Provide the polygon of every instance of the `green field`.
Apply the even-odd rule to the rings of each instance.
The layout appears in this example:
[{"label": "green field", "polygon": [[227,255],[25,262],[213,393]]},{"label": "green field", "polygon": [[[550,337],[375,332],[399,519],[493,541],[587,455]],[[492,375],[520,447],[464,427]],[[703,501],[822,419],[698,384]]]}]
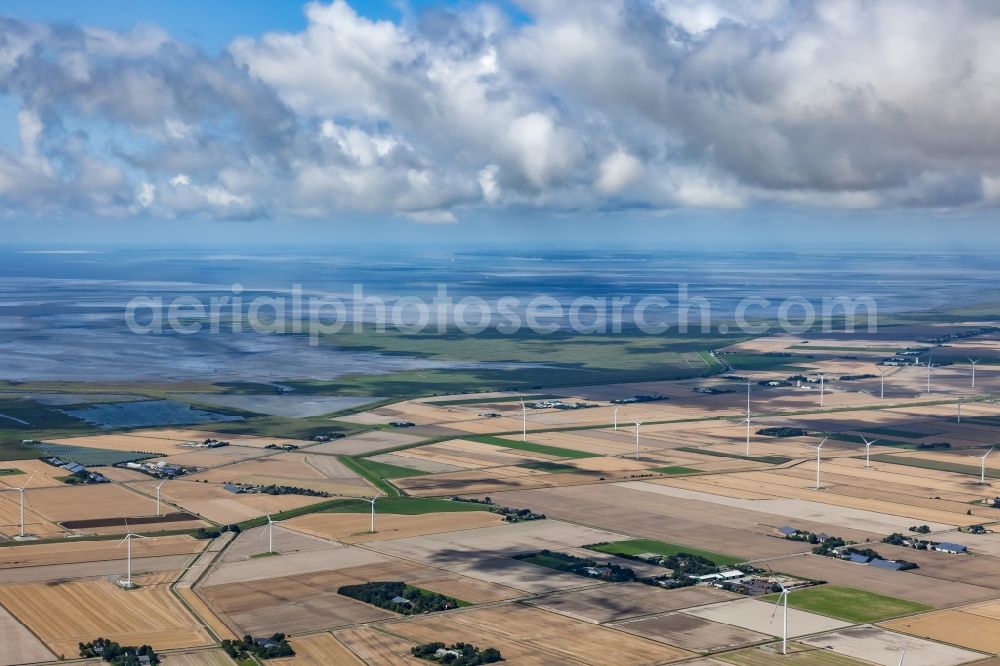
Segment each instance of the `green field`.
[{"label": "green field", "polygon": [[403,478],[407,477],[427,475],[426,471],[389,464],[365,458],[354,458],[354,461],[363,466],[373,474],[383,479]]},{"label": "green field", "polygon": [[669,557],[681,553],[703,557],[721,566],[731,566],[745,562],[747,558],[741,558],[673,543],[649,539],[634,539],[623,541],[585,546],[589,549],[608,554],[634,556],[646,553],[653,553]]},{"label": "green field", "polygon": [[[980,465],[970,464],[952,463],[941,461],[888,454],[876,454],[871,456],[871,460],[925,469],[930,469],[970,475],[980,478],[982,469]],[[984,475],[988,478],[1000,478],[1000,470],[986,467]]]},{"label": "green field", "polygon": [[25,473],[22,470],[14,468],[4,468],[0,470],[0,476],[21,475]]},{"label": "green field", "polygon": [[807,344],[792,345],[789,349],[804,350],[826,351],[845,352],[875,352],[887,354],[895,354],[905,350],[902,348],[896,347],[874,346],[861,347],[857,346],[827,346]]},{"label": "green field", "polygon": [[933,432],[931,433],[911,431],[900,428],[890,427],[881,427],[869,429],[865,432],[877,435],[883,435],[891,437],[899,437],[907,439],[920,439],[925,437],[938,436],[942,432]]},{"label": "green field", "polygon": [[581,451],[556,447],[487,435],[478,435],[465,438],[471,440],[511,449],[521,450],[555,457],[576,459],[583,458],[598,457],[600,455]]},{"label": "green field", "polygon": [[827,650],[820,649],[800,643],[789,642],[789,655],[782,655],[773,651],[773,648],[750,648],[718,655],[713,658],[739,666],[773,666],[777,664],[788,664],[792,666],[870,666],[870,662],[860,660],[849,657]]},{"label": "green field", "polygon": [[665,467],[651,468],[649,471],[655,472],[668,475],[675,475],[695,473],[699,473],[701,471],[699,470],[682,466],[669,466]]},{"label": "green field", "polygon": [[747,456],[725,452],[706,449],[702,449],[695,447],[680,447],[676,450],[692,453],[715,457],[733,458],[769,464],[783,464],[792,460],[792,458],[781,456]]},{"label": "green field", "polygon": [[737,371],[798,371],[804,369],[794,364],[806,360],[812,360],[813,356],[805,355],[779,356],[769,356],[762,354],[738,352],[734,353],[719,354],[719,358],[723,361],[727,362]]},{"label": "green field", "polygon": [[[485,511],[489,510],[490,505],[471,502],[464,502],[432,498],[417,498],[389,497],[376,500],[376,514],[421,515],[430,513],[451,512]],[[372,504],[363,500],[340,500],[321,511],[325,513],[370,513]]]},{"label": "green field", "polygon": [[374,485],[379,490],[384,494],[388,496],[397,496],[401,494],[398,489],[375,471],[361,462],[361,459],[348,456],[343,456],[338,459],[346,466]]},{"label": "green field", "polygon": [[[812,612],[848,622],[859,624],[876,622],[895,617],[932,610],[931,606],[844,586],[824,584],[790,592],[788,596],[789,607],[804,611]],[[771,594],[759,598],[765,601],[776,602],[779,595]]]}]

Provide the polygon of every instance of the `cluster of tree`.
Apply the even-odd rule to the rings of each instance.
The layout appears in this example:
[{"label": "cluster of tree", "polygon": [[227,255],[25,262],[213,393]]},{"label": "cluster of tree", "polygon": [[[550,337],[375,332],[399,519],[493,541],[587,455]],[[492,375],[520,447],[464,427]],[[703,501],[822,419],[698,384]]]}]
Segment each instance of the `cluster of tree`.
[{"label": "cluster of tree", "polygon": [[482,499],[466,498],[455,496],[451,496],[450,501],[475,503],[490,506],[489,511],[496,513],[504,517],[505,522],[512,523],[534,520],[545,519],[545,514],[536,513],[527,508],[517,508],[495,505],[489,496]]},{"label": "cluster of tree", "polygon": [[695,392],[712,395],[719,394],[733,393],[736,391],[734,389],[719,387],[696,387],[692,390]]},{"label": "cluster of tree", "polygon": [[629,404],[660,401],[669,400],[669,397],[659,394],[652,394],[650,395],[636,395],[631,398],[620,398],[611,400],[611,404]]},{"label": "cluster of tree", "polygon": [[79,643],[80,658],[93,658],[98,657],[114,666],[140,666],[139,656],[145,656],[149,658],[149,663],[155,665],[160,663],[158,656],[151,646],[143,645],[138,647],[132,646],[122,646],[110,639],[98,638],[88,643]]},{"label": "cluster of tree", "polygon": [[289,444],[280,444],[270,443],[263,448],[267,449],[289,451],[293,451],[299,448],[297,445]]},{"label": "cluster of tree", "polygon": [[235,483],[230,484],[240,488],[244,492],[251,492],[272,495],[299,495],[319,497],[331,497],[331,493],[324,491],[318,491],[313,489],[282,485],[273,484],[265,486],[249,484]]},{"label": "cluster of tree", "polygon": [[790,427],[767,427],[756,430],[756,433],[760,435],[782,438],[804,436],[808,434],[808,432],[800,428]]},{"label": "cluster of tree", "polygon": [[765,387],[786,387],[791,385],[790,381],[784,380],[761,380],[756,383],[760,386]]},{"label": "cluster of tree", "polygon": [[594,560],[548,550],[544,550],[537,553],[516,555],[515,559],[524,560],[553,569],[586,577],[598,578],[612,582],[629,582],[637,579],[632,569],[611,563],[607,564],[599,563]]},{"label": "cluster of tree", "polygon": [[426,613],[453,609],[459,607],[459,601],[455,598],[411,586],[403,582],[394,581],[380,582],[376,581],[362,584],[342,586],[336,591],[340,594],[382,608],[406,615]]},{"label": "cluster of tree", "polygon": [[202,527],[198,528],[194,535],[195,539],[212,539],[217,538],[224,532],[229,531],[238,534],[242,531],[238,524],[232,524],[215,529],[210,529]]},{"label": "cluster of tree", "polygon": [[867,373],[864,374],[843,375],[839,377],[840,380],[845,381],[863,380],[866,379],[876,378],[878,375]]},{"label": "cluster of tree", "polygon": [[913,526],[909,527],[909,531],[915,533],[926,534],[931,532],[931,528],[925,524],[918,526]]},{"label": "cluster of tree", "polygon": [[262,659],[269,659],[294,656],[295,653],[283,633],[277,633],[267,638],[254,638],[250,635],[244,635],[242,639],[232,640],[228,639],[222,640],[222,648],[232,659],[246,659],[252,656]]},{"label": "cluster of tree", "polygon": [[1000,331],[1000,327],[990,326],[986,326],[959,332],[946,334],[933,338],[919,338],[918,342],[934,344],[939,345],[954,339],[960,339],[972,337]]},{"label": "cluster of tree", "polygon": [[843,538],[832,536],[820,541],[816,534],[808,533],[812,538],[816,538],[816,542],[809,541],[815,544],[812,551],[815,554],[826,556],[835,556],[834,550],[844,547],[848,544]]},{"label": "cluster of tree", "polygon": [[501,653],[496,649],[491,647],[482,649],[470,644],[459,642],[447,647],[444,642],[434,642],[416,646],[410,649],[414,656],[428,661],[453,666],[477,666],[504,661]]},{"label": "cluster of tree", "polygon": [[905,537],[900,533],[893,533],[883,539],[883,542],[892,545],[914,548],[918,550],[927,550],[936,543],[931,541]]},{"label": "cluster of tree", "polygon": [[975,525],[971,525],[968,529],[969,533],[974,534],[983,534],[987,533],[986,528],[981,524],[977,524]]},{"label": "cluster of tree", "polygon": [[934,442],[932,443],[922,443],[918,444],[918,449],[924,450],[945,449],[951,449],[951,443],[947,442]]}]

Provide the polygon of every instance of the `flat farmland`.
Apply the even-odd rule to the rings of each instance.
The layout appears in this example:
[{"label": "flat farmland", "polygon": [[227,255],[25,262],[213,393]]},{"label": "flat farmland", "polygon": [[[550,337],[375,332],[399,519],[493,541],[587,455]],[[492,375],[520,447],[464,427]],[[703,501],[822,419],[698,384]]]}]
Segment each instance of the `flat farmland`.
[{"label": "flat farmland", "polygon": [[[721,497],[708,492],[689,490],[679,486],[692,484],[690,479],[665,479],[651,482],[626,482],[620,485],[644,492],[682,499],[687,499],[773,515],[773,521],[794,522],[807,521],[874,533],[887,533],[905,531],[916,521],[927,524],[934,530],[950,529],[957,524],[970,524],[975,520],[965,515],[914,509],[867,500],[855,500],[844,496],[815,491],[774,488],[774,493],[792,497],[769,499],[745,499]],[[929,516],[939,518],[953,518],[955,522],[945,523],[932,521]],[[888,512],[893,510],[906,511],[904,516]],[[852,504],[855,506],[843,506],[839,504]],[[915,518],[914,513],[921,514]]]},{"label": "flat farmland", "polygon": [[155,515],[155,501],[133,492],[122,486],[115,484],[94,484],[94,485],[42,488],[27,491],[26,505],[46,519],[53,522],[106,518],[123,518],[129,515]]},{"label": "flat farmland", "polygon": [[375,430],[315,445],[310,445],[307,451],[321,454],[344,455],[356,456],[369,454],[384,450],[416,443],[426,438],[420,436],[399,432]]},{"label": "flat farmland", "polygon": [[616,623],[614,628],[645,638],[658,641],[694,652],[705,652],[736,648],[773,640],[772,636],[729,624],[725,624],[683,613],[675,612]]},{"label": "flat farmland", "polygon": [[906,650],[905,663],[909,666],[955,666],[982,658],[982,654],[954,647],[937,642],[918,639],[871,626],[859,626],[844,629],[807,638],[800,639],[802,643],[821,649],[830,649],[836,653],[885,666],[897,666],[901,653]]},{"label": "flat farmland", "polygon": [[[787,523],[783,517],[772,514],[725,506],[720,502],[708,502],[673,497],[668,500],[651,493],[633,489],[624,483],[493,494],[493,499],[506,505],[528,506],[549,516],[629,533],[631,537],[651,538],[718,552],[723,551],[735,556],[755,559],[807,552],[811,548],[806,544],[775,538],[775,530]],[[829,523],[801,520],[796,522],[797,527],[818,532],[830,530]],[[868,538],[877,534],[840,530],[842,537],[851,534]]]},{"label": "flat farmland", "polygon": [[[944,608],[986,600],[997,596],[996,590],[967,582],[948,581],[925,576],[915,572],[882,570],[877,568],[810,554],[802,557],[792,557],[769,561],[769,565],[776,571],[814,580],[825,580],[833,584],[863,589],[875,593],[929,605],[935,608]],[[877,551],[881,545],[875,545]]]},{"label": "flat farmland", "polygon": [[29,488],[36,488],[53,486],[58,487],[64,486],[63,482],[55,477],[63,477],[68,474],[65,470],[53,466],[39,460],[32,459],[6,463],[0,463],[0,468],[21,470],[24,474],[0,475],[0,490],[21,487],[30,480]]},{"label": "flat farmland", "polygon": [[692,587],[669,590],[660,587],[638,583],[615,584],[613,594],[605,586],[551,594],[526,601],[530,605],[594,623],[616,622],[638,616],[654,614],[735,599],[736,595],[708,587]]},{"label": "flat farmland", "polygon": [[426,666],[427,662],[412,656],[409,650],[418,643],[381,631],[374,627],[361,627],[334,632],[335,637],[355,654],[363,658],[364,663],[391,666]]},{"label": "flat farmland", "polygon": [[[11,537],[20,534],[20,499],[19,494],[10,492],[0,494],[0,533],[7,537]],[[27,491],[25,499],[25,509],[24,518],[26,534],[31,534],[41,537],[49,537],[66,535],[68,531],[46,519],[33,510],[31,500],[32,491]]]},{"label": "flat farmland", "polygon": [[56,656],[32,633],[0,605],[0,638],[3,648],[0,652],[0,666],[10,666],[34,662],[49,661],[55,660]]},{"label": "flat farmland", "polygon": [[301,447],[313,443],[306,440],[252,435],[220,433],[209,430],[199,430],[188,428],[172,429],[166,428],[134,431],[128,435],[180,442],[181,444],[202,441],[209,438],[228,442],[233,446],[251,447],[263,449],[269,444],[290,444]]},{"label": "flat farmland", "polygon": [[[884,556],[891,559],[903,559],[917,563],[920,568],[913,571],[920,575],[933,578],[961,582],[973,581],[978,585],[1000,590],[1000,559],[986,555],[954,554],[914,549],[884,544],[879,544],[876,549]],[[942,537],[935,537],[936,541]]]},{"label": "flat farmland", "polygon": [[282,522],[285,527],[324,538],[337,540],[346,543],[355,543],[412,537],[436,533],[501,525],[504,521],[500,515],[483,511],[452,513],[433,513],[418,515],[376,514],[376,533],[369,533],[370,516],[366,514],[318,513],[298,517]]},{"label": "flat farmland", "polygon": [[[98,561],[121,560],[125,557],[116,540],[102,540],[100,541],[70,541],[57,543],[20,545],[0,548],[0,569],[8,569],[59,564],[73,564]],[[138,557],[154,557],[170,555],[192,555],[202,549],[205,544],[188,536],[177,535],[158,537],[143,540],[134,544],[134,554]]]},{"label": "flat farmland", "polygon": [[139,577],[140,588],[125,591],[104,578],[14,585],[0,585],[0,603],[37,636],[56,654],[76,655],[78,642],[92,640],[100,635],[127,645],[149,644],[159,649],[185,648],[209,644],[213,641],[169,591],[169,583],[149,581]]},{"label": "flat farmland", "polygon": [[[732,601],[683,610],[684,613],[716,622],[732,625],[760,633],[778,636],[782,635],[782,613],[772,613],[774,607],[770,604],[754,599],[744,598]],[[850,624],[831,618],[789,608],[788,613],[788,637],[796,637],[846,627]]]},{"label": "flat farmland", "polygon": [[684,650],[597,625],[592,625],[557,614],[514,604],[510,605],[467,609],[441,614],[432,614],[384,625],[384,630],[419,643],[441,640],[447,643],[460,641],[499,649],[506,659],[518,664],[535,664],[574,663],[604,666],[637,666],[641,664],[657,664],[693,655]]},{"label": "flat farmland", "polygon": [[161,659],[164,666],[232,666],[233,662],[223,650],[219,649],[210,649],[206,650],[202,650],[183,652],[173,652],[168,655],[161,655]]},{"label": "flat farmland", "polygon": [[350,651],[342,642],[329,633],[318,633],[294,638],[290,643],[296,654],[295,657],[282,659],[270,660],[274,664],[293,666],[317,666],[325,664],[334,664],[338,666],[366,666],[364,662]]},{"label": "flat farmland", "polygon": [[552,520],[544,520],[400,539],[366,543],[368,548],[390,555],[401,557],[444,568],[470,577],[522,591],[537,593],[573,588],[594,586],[602,583],[573,575],[562,573],[513,559],[514,554],[536,552],[544,549],[564,550],[595,542],[622,539],[621,535]]},{"label": "flat farmland", "polygon": [[823,650],[799,643],[789,643],[789,654],[781,657],[774,646],[754,647],[717,656],[721,663],[739,666],[772,666],[776,663],[787,664],[795,666],[869,666],[870,662],[860,660],[845,656],[829,650]]},{"label": "flat farmland", "polygon": [[[161,496],[163,500],[176,505],[187,511],[222,524],[235,523],[269,513],[275,513],[320,502],[323,498],[296,495],[235,494],[228,491],[219,484],[205,483],[182,479],[168,482],[161,488]],[[155,483],[143,482],[145,487],[157,485]],[[148,498],[143,497],[141,501],[148,502]]]},{"label": "flat farmland", "polygon": [[418,497],[427,497],[453,495],[478,495],[495,493],[515,489],[538,488],[556,484],[560,479],[555,477],[563,475],[523,475],[521,471],[507,468],[511,471],[504,476],[497,468],[448,473],[402,479],[397,479],[394,483],[409,494]]},{"label": "flat farmland", "polygon": [[[282,631],[293,633],[329,628],[399,616],[394,613],[339,595],[336,591],[340,586],[380,580],[399,580],[471,602],[495,602],[518,594],[510,590],[499,589],[451,572],[395,558],[384,557],[355,566],[337,566],[336,557],[327,557],[334,567],[307,573],[199,587],[200,594],[241,630],[255,634]],[[275,558],[268,558],[275,574],[287,570]]]},{"label": "flat farmland", "polygon": [[1000,653],[1000,619],[964,612],[959,609],[938,611],[881,623],[884,628],[977,651],[995,654]]}]

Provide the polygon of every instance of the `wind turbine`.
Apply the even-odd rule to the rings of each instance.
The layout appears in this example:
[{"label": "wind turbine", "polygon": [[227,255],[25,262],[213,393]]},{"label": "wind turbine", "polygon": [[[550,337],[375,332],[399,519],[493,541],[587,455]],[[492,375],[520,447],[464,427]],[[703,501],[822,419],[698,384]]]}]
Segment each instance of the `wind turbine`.
[{"label": "wind turbine", "polygon": [[783,619],[782,642],[782,654],[787,656],[787,624],[788,598],[789,590],[775,577],[774,581],[781,589],[779,597],[775,605],[771,618],[772,622],[779,604],[783,604]]},{"label": "wind turbine", "polygon": [[932,362],[929,357],[926,366],[927,370],[926,381],[926,393],[929,394],[931,393],[931,384]]},{"label": "wind turbine", "polygon": [[816,485],[815,489],[820,491],[820,474],[821,452],[822,445],[826,442],[830,435],[827,435],[816,448]]},{"label": "wind turbine", "polygon": [[524,398],[518,397],[521,404],[522,424],[522,441],[526,443],[526,420],[527,408],[523,399]]},{"label": "wind turbine", "polygon": [[282,522],[280,521],[273,521],[269,514],[266,514],[267,519],[268,523],[268,554],[274,554],[273,545],[273,525]]},{"label": "wind turbine", "polygon": [[884,368],[879,370],[880,376],[880,399],[884,399],[884,379],[886,370]]},{"label": "wind turbine", "polygon": [[361,498],[365,501],[370,503],[371,507],[371,514],[370,533],[375,533],[375,503],[379,496],[378,494],[370,499],[366,498]]},{"label": "wind turbine", "polygon": [[956,423],[961,423],[961,409],[962,399],[959,399],[956,404]]},{"label": "wind turbine", "polygon": [[156,516],[161,516],[161,495],[160,491],[167,479],[163,479],[160,484],[156,486]]},{"label": "wind turbine", "polygon": [[904,644],[904,646],[901,652],[900,657],[898,662],[898,666],[903,666],[907,648],[907,644]]},{"label": "wind turbine", "polygon": [[613,408],[614,427],[614,431],[617,431],[618,427],[618,413],[621,408],[621,405],[618,405]]},{"label": "wind turbine", "polygon": [[149,538],[138,534],[132,533],[126,518],[125,522],[127,531],[125,538],[118,544],[119,547],[122,543],[126,543],[127,547],[127,576],[124,582],[124,587],[129,588],[135,587],[132,578],[132,538],[148,539]]},{"label": "wind turbine", "polygon": [[861,435],[861,439],[865,442],[866,462],[865,467],[870,469],[870,447],[879,440],[876,439],[869,442],[865,436]]},{"label": "wind turbine", "polygon": [[975,373],[976,365],[983,359],[972,360],[974,359],[968,358],[971,365],[972,371],[972,377],[971,384],[972,388],[975,388]]},{"label": "wind turbine", "polygon": [[639,458],[640,432],[640,427],[644,421],[642,420],[638,420],[634,422],[635,428],[635,459],[638,460]]},{"label": "wind turbine", "polygon": [[987,453],[982,456],[980,460],[981,460],[981,485],[986,485],[985,478],[985,463],[986,459],[994,449],[996,447],[991,447]]},{"label": "wind turbine", "polygon": [[18,491],[20,496],[20,536],[22,539],[25,535],[24,524],[24,496],[26,488],[30,483],[34,475],[31,475],[21,487],[12,487],[9,489]]},{"label": "wind turbine", "polygon": [[820,390],[821,388],[820,397],[820,406],[822,407],[824,406],[825,388],[825,381],[824,374],[821,373],[819,376],[820,378]]},{"label": "wind turbine", "polygon": [[739,423],[746,423],[746,456],[750,457],[751,416],[751,396],[752,374],[747,381],[747,418]]}]

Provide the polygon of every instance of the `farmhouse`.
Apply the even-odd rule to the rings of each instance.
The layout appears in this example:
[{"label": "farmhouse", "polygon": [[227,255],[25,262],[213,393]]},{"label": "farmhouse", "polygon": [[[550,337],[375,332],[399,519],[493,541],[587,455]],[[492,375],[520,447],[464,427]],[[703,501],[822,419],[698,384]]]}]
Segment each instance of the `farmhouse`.
[{"label": "farmhouse", "polygon": [[787,537],[796,535],[800,532],[792,527],[786,526],[778,529],[778,532]]},{"label": "farmhouse", "polygon": [[959,544],[947,542],[942,542],[932,546],[933,550],[947,553],[956,554],[967,553],[967,547]]}]

